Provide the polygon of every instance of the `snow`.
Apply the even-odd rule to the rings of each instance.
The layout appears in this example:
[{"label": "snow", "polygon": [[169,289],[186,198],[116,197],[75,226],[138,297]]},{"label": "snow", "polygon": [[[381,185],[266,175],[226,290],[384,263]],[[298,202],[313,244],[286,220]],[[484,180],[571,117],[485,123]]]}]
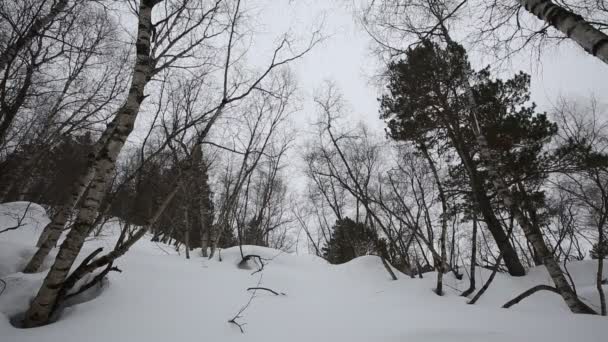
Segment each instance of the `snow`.
[{"label": "snow", "polygon": [[[458,293],[468,287],[468,280],[458,281],[450,275],[445,276],[446,296],[438,297],[432,291],[436,275],[427,273],[423,279],[411,279],[402,274],[393,282],[378,258],[373,256],[361,257],[342,265],[331,265],[319,258],[309,255],[294,255],[271,249],[252,246],[243,246],[244,254],[256,254],[267,260],[263,271],[252,274],[257,269],[238,268],[241,257],[238,247],[220,251],[222,261],[203,259],[196,250],[188,261],[171,247],[142,240],[116,264],[124,271],[110,274],[110,281],[98,297],[66,309],[58,322],[34,329],[16,329],[10,323],[10,318],[23,312],[43,279],[44,272],[27,275],[17,272],[34,250],[33,245],[46,220],[42,208],[35,206],[31,219],[24,227],[0,235],[0,279],[7,281],[7,288],[0,297],[0,342],[53,341],[97,341],[102,342],[125,341],[261,341],[268,342],[291,341],[422,341],[605,341],[608,334],[607,318],[571,314],[558,296],[552,293],[539,293],[509,309],[500,309],[501,305],[524,290],[540,283],[549,283],[548,274],[541,268],[533,269],[528,276],[519,279],[499,274],[487,292],[476,305],[468,305]],[[596,264],[591,260],[568,265],[577,282],[577,290],[592,304],[597,301],[594,282]],[[236,325],[228,323],[250,299],[251,293],[247,288],[257,286],[267,287],[286,294],[277,296],[265,291],[257,291],[253,300],[237,321],[243,325],[243,334]],[[99,246],[110,246],[115,235],[108,235],[86,243],[84,255]],[[0,212],[11,212],[24,207],[24,202],[0,206]],[[490,273],[486,270],[479,270],[478,284],[487,279]],[[4,215],[0,220],[1,227],[11,223],[12,215]]]}]

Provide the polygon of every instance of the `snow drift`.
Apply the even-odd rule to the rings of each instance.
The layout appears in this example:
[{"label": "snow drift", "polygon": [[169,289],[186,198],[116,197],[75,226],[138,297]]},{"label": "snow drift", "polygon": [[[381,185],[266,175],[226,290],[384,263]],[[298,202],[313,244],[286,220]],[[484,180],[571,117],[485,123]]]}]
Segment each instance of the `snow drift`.
[{"label": "snow drift", "polygon": [[[427,273],[423,279],[412,279],[402,274],[393,282],[378,258],[372,256],[362,257],[342,265],[331,265],[312,255],[294,255],[267,248],[244,246],[243,253],[260,255],[266,264],[261,272],[237,267],[242,258],[238,247],[223,250],[215,260],[202,259],[197,251],[189,261],[170,247],[143,240],[117,263],[124,273],[111,273],[109,282],[97,297],[66,309],[56,323],[33,329],[17,329],[10,324],[10,319],[23,312],[43,279],[45,272],[29,275],[18,272],[32,254],[37,236],[48,220],[41,207],[32,205],[24,226],[0,235],[0,278],[8,284],[0,297],[0,342],[81,341],[263,341],[267,342],[290,341],[494,341],[605,341],[608,336],[607,318],[571,314],[558,295],[551,293],[539,293],[510,309],[500,309],[501,305],[524,290],[541,283],[550,284],[550,278],[543,268],[532,269],[527,277],[515,278],[499,274],[490,288],[476,305],[469,305],[457,294],[469,286],[465,276],[462,282],[446,275],[446,296],[438,297],[432,291],[435,275]],[[577,291],[591,305],[598,299],[594,287],[595,262],[587,261],[568,265],[577,283]],[[27,204],[22,202],[0,206],[0,225],[8,227]],[[111,246],[114,236],[110,235],[86,243],[84,254],[100,246]],[[229,321],[249,302],[249,306],[237,318],[245,333]],[[256,291],[253,299],[249,287],[266,287],[285,295],[276,295],[264,290]],[[478,283],[490,276],[488,270],[479,270]]]}]

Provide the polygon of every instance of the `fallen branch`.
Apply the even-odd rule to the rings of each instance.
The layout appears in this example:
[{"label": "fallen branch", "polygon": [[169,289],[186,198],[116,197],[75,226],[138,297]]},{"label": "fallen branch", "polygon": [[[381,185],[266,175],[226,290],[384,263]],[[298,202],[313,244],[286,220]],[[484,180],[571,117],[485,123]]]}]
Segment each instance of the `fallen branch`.
[{"label": "fallen branch", "polygon": [[287,295],[283,292],[279,293],[271,289],[263,287],[251,287],[247,289],[247,291],[254,290],[262,290],[270,292],[275,295]]},{"label": "fallen branch", "polygon": [[108,264],[108,266],[101,272],[97,275],[89,282],[81,287],[75,292],[67,295],[64,299],[64,300],[68,300],[68,299],[80,294],[94,286],[99,283],[100,284],[103,279],[110,271],[114,271],[120,273],[122,273],[122,269],[121,271],[118,267],[113,267],[112,264]]},{"label": "fallen branch", "polygon": [[384,257],[380,256],[381,261],[383,265],[391,277],[391,279],[394,281],[399,279],[397,277],[391,268],[390,264],[388,263]]},{"label": "fallen branch", "polygon": [[25,219],[30,207],[32,203],[30,202],[28,202],[27,206],[23,213],[20,217],[17,218],[17,222],[15,226],[10,227],[0,230],[0,233],[4,233],[8,231],[15,230],[23,226],[23,222]]},{"label": "fallen branch", "polygon": [[[492,272],[489,278],[482,287],[467,304],[475,304],[479,299],[485,292],[487,290],[494,279],[500,267],[501,262],[503,258],[503,251],[500,251],[499,255],[492,269]],[[514,226],[513,223],[513,219],[512,217],[506,240],[509,240],[513,231]]]},{"label": "fallen branch", "polygon": [[264,260],[261,256],[257,255],[247,255],[242,258],[238,265],[241,268],[245,268],[246,263],[250,260],[256,260],[259,262],[259,266],[258,270],[254,271],[251,275],[253,275],[262,271],[263,270],[265,265]]},{"label": "fallen branch", "polygon": [[[232,319],[228,320],[228,322],[236,325],[244,335],[244,331],[243,326],[247,323],[241,323],[237,321],[238,319],[243,317],[242,316],[243,312],[249,307],[253,300],[255,296],[256,292],[256,290],[254,290],[251,295],[248,301],[237,313]],[[261,274],[257,284],[256,287],[259,287],[262,281],[262,274]]]},{"label": "fallen branch", "polygon": [[558,290],[554,287],[547,285],[542,284],[544,285],[538,285],[531,288],[525,291],[516,297],[506,303],[501,307],[504,308],[509,308],[514,305],[518,303],[527,297],[539,291],[545,290],[553,292],[559,295],[559,294]]}]

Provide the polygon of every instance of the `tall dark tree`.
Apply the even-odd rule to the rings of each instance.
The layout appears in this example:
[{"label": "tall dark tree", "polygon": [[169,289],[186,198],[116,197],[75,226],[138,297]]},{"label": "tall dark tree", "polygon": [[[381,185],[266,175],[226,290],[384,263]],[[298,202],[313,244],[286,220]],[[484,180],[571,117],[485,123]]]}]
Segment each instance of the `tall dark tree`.
[{"label": "tall dark tree", "polygon": [[[383,117],[387,118],[393,137],[416,142],[416,138],[434,139],[439,148],[448,148],[456,150],[470,180],[470,186],[488,227],[492,227],[490,213],[502,210],[512,215],[524,232],[535,252],[545,265],[555,284],[556,290],[574,313],[595,313],[578,298],[546,243],[541,228],[545,219],[544,196],[541,186],[546,179],[553,157],[545,151],[545,146],[557,132],[557,127],[542,113],[536,113],[534,105],[526,105],[529,98],[529,76],[521,73],[508,80],[491,79],[488,69],[475,72],[468,62],[465,50],[449,39],[445,48],[428,41],[406,51],[406,60],[391,64],[390,94],[383,98]],[[504,257],[518,257],[507,246],[509,240],[499,238],[505,231],[490,229]],[[498,198],[500,207],[492,206],[491,197]],[[513,262],[505,262],[512,273]]]},{"label": "tall dark tree", "polygon": [[[455,151],[460,160],[466,182],[484,220],[502,253],[506,265],[511,275],[520,276],[524,275],[525,271],[498,218],[492,205],[492,195],[489,191],[487,175],[479,163],[476,143],[470,127],[472,119],[468,109],[466,92],[462,83],[462,78],[472,72],[464,47],[454,44],[444,48],[430,41],[424,43],[408,50],[404,59],[389,64],[389,83],[386,94],[381,98],[381,117],[387,121],[389,133],[392,139],[411,142],[419,151],[431,150],[425,153],[438,153],[449,149]],[[517,76],[507,84],[501,81],[490,81],[488,71],[484,70],[475,74],[477,79],[476,96],[487,110],[488,118],[482,123],[489,126],[491,121],[490,114],[499,110],[505,114],[524,100],[527,93],[526,82],[529,78],[522,74]]]}]

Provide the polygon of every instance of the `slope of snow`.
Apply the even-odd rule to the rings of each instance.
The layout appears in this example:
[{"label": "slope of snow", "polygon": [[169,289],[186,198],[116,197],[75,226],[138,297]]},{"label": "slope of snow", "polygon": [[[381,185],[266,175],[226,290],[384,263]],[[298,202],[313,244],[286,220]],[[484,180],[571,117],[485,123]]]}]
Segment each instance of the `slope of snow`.
[{"label": "slope of snow", "polygon": [[[555,293],[539,293],[508,310],[499,308],[502,304],[529,287],[550,281],[542,268],[532,270],[528,276],[516,279],[499,274],[488,291],[476,305],[469,305],[457,293],[468,286],[468,280],[458,281],[446,275],[447,294],[441,298],[432,293],[435,274],[427,274],[424,279],[411,279],[400,273],[398,281],[392,281],[378,258],[372,256],[362,257],[342,265],[329,265],[324,260],[308,255],[290,255],[271,249],[244,245],[243,253],[259,255],[267,261],[263,271],[255,273],[256,265],[250,261],[251,270],[238,265],[241,259],[239,248],[221,250],[221,261],[202,259],[196,250],[188,261],[171,247],[158,245],[145,239],[117,263],[123,273],[111,273],[109,283],[97,298],[66,309],[58,321],[47,326],[28,330],[14,328],[8,320],[23,311],[42,280],[44,273],[26,275],[16,272],[34,250],[33,245],[42,227],[33,223],[14,231],[0,234],[0,277],[9,284],[0,298],[0,342],[49,341],[97,341],[102,342],[125,341],[263,341],[268,342],[291,341],[493,341],[605,341],[608,336],[608,323],[605,317],[571,315]],[[589,261],[568,266],[585,295],[590,295],[595,273],[594,263]],[[257,291],[248,307],[236,321],[243,325],[243,334],[236,325],[228,323],[252,297],[248,287],[267,287],[284,294],[277,296],[265,291]],[[84,254],[99,246],[110,246],[111,236],[86,243]],[[478,275],[478,283],[488,278],[489,273],[483,269]],[[38,211],[34,217],[44,223],[44,216]]]}]

